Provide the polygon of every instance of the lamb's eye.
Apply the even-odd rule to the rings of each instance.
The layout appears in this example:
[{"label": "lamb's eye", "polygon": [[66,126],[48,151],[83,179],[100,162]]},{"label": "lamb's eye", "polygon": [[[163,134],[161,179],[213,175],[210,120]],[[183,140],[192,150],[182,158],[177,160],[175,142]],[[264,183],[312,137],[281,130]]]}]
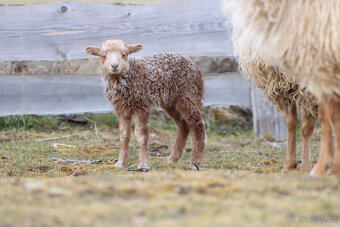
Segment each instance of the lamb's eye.
[{"label": "lamb's eye", "polygon": [[106,58],[106,55],[101,56],[104,58]]},{"label": "lamb's eye", "polygon": [[121,55],[124,57],[126,57],[126,54]]}]

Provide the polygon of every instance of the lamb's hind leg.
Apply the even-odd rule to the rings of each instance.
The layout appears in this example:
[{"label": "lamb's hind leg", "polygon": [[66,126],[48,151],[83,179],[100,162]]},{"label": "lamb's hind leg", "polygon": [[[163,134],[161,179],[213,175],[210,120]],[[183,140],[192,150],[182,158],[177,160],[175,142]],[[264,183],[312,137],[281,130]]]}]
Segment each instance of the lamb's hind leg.
[{"label": "lamb's hind leg", "polygon": [[205,144],[206,136],[205,130],[205,126],[202,115],[202,105],[199,101],[193,102],[193,100],[183,99],[176,104],[176,108],[181,114],[187,123],[192,134],[193,143],[192,158],[189,168],[192,169],[198,170],[202,162],[203,156],[203,152]]},{"label": "lamb's hind leg", "polygon": [[170,116],[176,124],[177,126],[176,136],[174,144],[171,153],[168,158],[168,163],[177,163],[181,157],[183,153],[183,150],[185,146],[189,132],[189,128],[186,122],[181,116],[181,115],[176,109],[172,108],[164,108],[165,110]]},{"label": "lamb's hind leg", "polygon": [[282,171],[283,172],[295,169],[297,167],[296,156],[296,134],[297,116],[297,112],[295,107],[290,104],[288,104],[286,108],[286,124],[288,132],[287,147],[285,163],[283,168]]},{"label": "lamb's hind leg", "polygon": [[117,167],[122,168],[127,166],[129,161],[129,148],[128,148],[131,132],[131,114],[126,115],[120,114],[118,116],[119,126],[120,142],[119,157],[117,163],[114,165]]},{"label": "lamb's hind leg", "polygon": [[310,159],[311,147],[311,141],[316,120],[313,117],[304,115],[302,119],[302,128],[303,144],[302,163],[300,167],[300,171],[303,172],[308,172],[310,171],[312,167]]},{"label": "lamb's hind leg", "polygon": [[313,168],[309,175],[313,177],[321,177],[325,176],[327,170],[330,166],[332,162],[333,158],[332,145],[332,134],[330,122],[331,112],[330,103],[321,103],[319,106],[320,114],[320,118],[322,130],[321,135],[321,145],[320,152],[318,160],[316,164]]},{"label": "lamb's hind leg", "polygon": [[150,158],[149,153],[147,148],[148,144],[149,129],[148,120],[149,122],[150,111],[148,110],[139,110],[134,113],[135,119],[135,136],[137,140],[138,144],[138,158],[139,162],[138,165],[138,169],[142,169],[149,170],[151,166]]}]

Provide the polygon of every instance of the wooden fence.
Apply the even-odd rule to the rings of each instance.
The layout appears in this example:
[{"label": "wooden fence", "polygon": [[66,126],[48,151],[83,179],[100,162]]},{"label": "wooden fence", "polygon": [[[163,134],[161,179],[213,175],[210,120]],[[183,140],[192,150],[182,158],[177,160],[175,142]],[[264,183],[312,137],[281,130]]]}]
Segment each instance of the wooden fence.
[{"label": "wooden fence", "polygon": [[[45,75],[3,75],[0,76],[2,83],[0,83],[0,99],[1,107],[0,116],[28,114],[65,114],[89,112],[107,112],[112,111],[112,107],[104,96],[103,89],[103,84],[100,75],[59,75],[55,76]],[[213,105],[238,105],[251,108],[250,93],[248,82],[237,73],[220,76],[208,76],[205,80],[205,85],[206,93],[204,103],[206,106]],[[232,89],[235,87],[239,89]]]},{"label": "wooden fence", "polygon": [[225,19],[220,10],[220,0],[196,0],[192,1],[173,1],[141,5],[97,3],[61,2],[53,4],[30,6],[0,6],[0,28],[1,50],[0,61],[51,60],[59,60],[89,58],[82,51],[86,45],[97,45],[107,39],[121,39],[129,43],[142,43],[145,47],[141,55],[147,55],[157,52],[177,52],[190,56],[232,56],[233,52],[231,40],[231,28],[225,25]]},{"label": "wooden fence", "polygon": [[[157,52],[175,52],[190,56],[220,56],[233,57],[233,51],[231,37],[231,27],[226,25],[224,16],[220,10],[220,0],[195,0],[191,1],[172,1],[148,4],[125,4],[62,2],[51,4],[28,6],[29,5],[0,6],[0,62],[19,61],[39,61],[43,60],[58,61],[91,58],[82,51],[86,45],[97,45],[107,39],[121,39],[129,43],[142,43],[145,49],[137,55],[147,55]],[[64,113],[110,111],[110,107],[104,97],[99,76],[51,75],[42,76],[32,75],[0,75],[0,115],[29,114],[59,114]],[[247,81],[233,74],[233,76],[211,77],[205,81],[207,89],[205,100],[207,105],[236,105],[251,106],[250,91]],[[283,139],[285,135],[285,128],[280,126],[284,120],[282,115],[276,115],[271,104],[263,105],[264,101],[261,94],[253,92],[252,103],[254,114],[255,131],[259,136],[268,131],[274,132],[278,139]],[[267,121],[271,118],[277,119],[273,121]],[[261,113],[270,113],[265,116]]]}]

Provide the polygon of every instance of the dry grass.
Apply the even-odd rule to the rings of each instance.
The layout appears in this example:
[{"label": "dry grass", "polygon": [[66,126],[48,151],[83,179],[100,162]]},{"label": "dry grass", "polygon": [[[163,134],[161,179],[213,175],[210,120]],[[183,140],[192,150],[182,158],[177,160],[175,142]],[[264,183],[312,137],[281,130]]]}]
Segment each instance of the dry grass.
[{"label": "dry grass", "polygon": [[[285,225],[289,214],[310,216],[315,215],[332,219],[337,218],[337,222],[328,225],[339,226],[340,210],[339,198],[340,178],[330,177],[323,179],[310,179],[296,171],[288,174],[281,174],[285,152],[284,148],[275,148],[267,144],[267,139],[252,141],[250,131],[238,131],[231,134],[222,134],[215,130],[210,130],[208,134],[208,144],[205,150],[204,170],[198,172],[186,170],[190,157],[191,142],[187,144],[183,159],[176,165],[168,165],[165,159],[169,153],[175,135],[174,126],[163,118],[154,117],[151,123],[150,150],[152,157],[152,171],[148,173],[128,172],[124,169],[116,169],[113,164],[118,156],[118,129],[113,126],[108,127],[105,120],[98,121],[99,133],[97,137],[91,125],[82,125],[59,123],[45,130],[42,126],[25,129],[8,129],[0,132],[0,226],[104,226],[121,225],[157,226],[161,225],[172,226],[218,226],[233,225],[244,226]],[[50,158],[61,158],[102,160],[102,164],[76,164],[50,161]],[[130,167],[135,167],[137,163],[136,140],[132,137],[130,150],[131,154]],[[320,129],[317,128],[313,141],[313,160],[316,160],[320,139]],[[303,225],[323,226],[323,224],[300,220],[297,216],[296,223]],[[53,147],[55,143],[70,145]],[[301,142],[297,148],[301,152]]]}]

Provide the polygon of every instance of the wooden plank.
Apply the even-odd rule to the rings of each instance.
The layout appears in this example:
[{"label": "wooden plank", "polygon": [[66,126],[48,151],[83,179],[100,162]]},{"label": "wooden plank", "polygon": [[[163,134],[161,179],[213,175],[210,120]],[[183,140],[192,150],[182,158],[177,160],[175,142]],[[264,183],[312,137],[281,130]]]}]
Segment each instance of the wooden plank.
[{"label": "wooden plank", "polygon": [[[35,5],[48,4],[53,3],[60,2],[60,0],[1,0],[0,2],[1,4],[10,5]],[[74,1],[81,2],[96,2],[115,3],[120,3],[139,4],[152,3],[157,2],[164,1],[166,0],[76,0]]]},{"label": "wooden plank", "polygon": [[0,115],[3,116],[10,115],[33,114],[43,115],[48,114],[75,113],[88,112],[99,112],[108,111],[112,109],[106,100],[103,93],[103,88],[100,76],[85,75],[77,76],[59,75],[55,76],[45,75],[33,76],[35,75],[22,77],[22,76],[13,75],[7,76],[0,76],[0,100],[1,106]]},{"label": "wooden plank", "polygon": [[253,116],[253,129],[255,138],[260,137],[267,133],[271,133],[274,135],[275,139],[279,141],[287,139],[287,130],[285,120],[285,116],[283,113],[279,113],[275,111],[274,106],[270,103],[265,101],[264,97],[261,91],[257,88],[254,85],[251,90],[251,97]]},{"label": "wooden plank", "polygon": [[[27,76],[13,75],[0,75],[0,101],[1,105],[0,112],[0,116],[30,114],[47,115],[93,112],[110,112],[112,108],[106,99],[103,92],[103,84],[100,75],[31,75]],[[206,90],[206,94],[204,102],[205,105],[240,105],[250,108],[250,93],[248,83],[244,78],[237,74],[225,74],[222,76],[215,76],[207,77],[205,81]]]},{"label": "wooden plank", "polygon": [[54,60],[90,58],[82,52],[86,45],[97,45],[108,39],[121,39],[129,43],[142,43],[145,48],[136,55],[147,55],[157,52],[176,52],[189,56],[233,56],[233,51],[231,39],[231,27],[225,27],[225,18],[220,10],[220,0],[195,0],[191,1],[173,1],[141,5],[122,5],[103,3],[62,2],[45,5],[23,6],[0,6],[0,46],[1,52],[0,61]]},{"label": "wooden plank", "polygon": [[251,97],[249,85],[248,81],[238,73],[229,73],[222,76],[216,76],[217,74],[211,74],[215,76],[211,76],[205,78],[205,98],[204,103],[206,106],[215,105],[221,105],[219,106],[228,105],[236,105],[251,108]]}]

